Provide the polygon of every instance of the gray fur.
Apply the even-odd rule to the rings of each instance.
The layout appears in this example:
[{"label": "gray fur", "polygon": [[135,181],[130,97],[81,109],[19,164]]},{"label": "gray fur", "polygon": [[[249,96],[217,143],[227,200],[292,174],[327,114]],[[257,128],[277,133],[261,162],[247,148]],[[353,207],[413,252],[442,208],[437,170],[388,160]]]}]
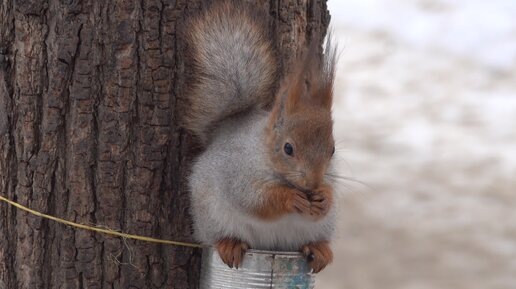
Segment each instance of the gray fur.
[{"label": "gray fur", "polygon": [[276,69],[277,65],[271,41],[267,27],[266,18],[238,1],[222,1],[197,17],[187,25],[185,37],[188,51],[193,61],[193,70],[192,77],[189,82],[189,89],[186,99],[191,103],[185,110],[184,126],[190,130],[204,142],[208,140],[211,130],[216,123],[231,115],[248,110],[254,107],[261,107],[269,105],[273,100],[273,91],[276,80]]},{"label": "gray fur", "polygon": [[312,242],[331,239],[334,229],[336,208],[332,207],[327,215],[319,221],[314,221],[298,214],[291,214],[274,221],[263,221],[250,213],[262,204],[264,193],[259,188],[265,188],[270,184],[283,182],[273,174],[273,170],[266,156],[265,138],[264,134],[267,123],[267,112],[258,110],[252,113],[233,117],[221,123],[213,134],[213,138],[205,151],[195,161],[189,183],[191,192],[191,212],[193,216],[196,240],[211,245],[224,238],[233,237],[248,243],[251,248],[269,250],[282,250],[295,251],[300,249],[302,245]]}]

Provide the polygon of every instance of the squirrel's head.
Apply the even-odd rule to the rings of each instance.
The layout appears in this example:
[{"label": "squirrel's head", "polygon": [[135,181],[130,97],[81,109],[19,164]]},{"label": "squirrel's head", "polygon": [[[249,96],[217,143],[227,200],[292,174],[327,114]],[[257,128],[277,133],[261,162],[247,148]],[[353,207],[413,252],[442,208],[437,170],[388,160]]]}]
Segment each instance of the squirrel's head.
[{"label": "squirrel's head", "polygon": [[324,178],[335,150],[335,146],[332,131],[333,122],[331,116],[331,112],[335,63],[335,50],[328,42],[324,56],[321,62],[317,49],[311,47],[289,76],[285,78],[279,89],[269,120],[266,140],[268,151],[273,168],[278,175],[291,185],[303,191],[311,191],[323,184]]}]

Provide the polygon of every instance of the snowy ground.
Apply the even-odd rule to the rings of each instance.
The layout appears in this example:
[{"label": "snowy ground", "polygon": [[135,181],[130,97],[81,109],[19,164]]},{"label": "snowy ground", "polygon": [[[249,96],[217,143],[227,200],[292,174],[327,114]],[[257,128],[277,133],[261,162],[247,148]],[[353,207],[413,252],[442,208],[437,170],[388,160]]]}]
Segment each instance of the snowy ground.
[{"label": "snowy ground", "polygon": [[368,289],[516,289],[516,1],[450,0],[329,0],[335,35],[342,49],[336,91],[338,96],[335,109],[336,135],[342,166],[342,174],[365,182],[369,187],[346,182],[351,191],[342,188],[341,214],[338,238],[335,242],[335,264],[318,276],[317,288]]}]

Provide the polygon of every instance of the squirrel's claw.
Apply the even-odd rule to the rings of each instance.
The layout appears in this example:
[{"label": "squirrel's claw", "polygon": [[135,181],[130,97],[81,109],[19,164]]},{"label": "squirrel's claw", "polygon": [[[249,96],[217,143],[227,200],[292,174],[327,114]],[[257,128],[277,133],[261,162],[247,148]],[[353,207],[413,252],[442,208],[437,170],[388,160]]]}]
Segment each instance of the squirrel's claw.
[{"label": "squirrel's claw", "polygon": [[249,248],[248,244],[242,241],[234,239],[229,238],[225,238],[217,242],[215,246],[223,262],[231,268],[235,267],[237,270],[240,265],[244,254]]},{"label": "squirrel's claw", "polygon": [[333,254],[328,241],[319,241],[321,242],[310,243],[302,247],[301,251],[306,258],[309,265],[312,269],[314,273],[318,273],[322,270],[329,264],[333,261]]}]

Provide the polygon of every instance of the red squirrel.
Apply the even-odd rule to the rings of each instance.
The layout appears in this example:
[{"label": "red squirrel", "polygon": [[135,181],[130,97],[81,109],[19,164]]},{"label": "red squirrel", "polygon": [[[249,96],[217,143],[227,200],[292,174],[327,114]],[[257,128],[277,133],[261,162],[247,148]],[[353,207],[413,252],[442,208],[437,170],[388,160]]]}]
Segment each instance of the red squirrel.
[{"label": "red squirrel", "polygon": [[291,72],[279,79],[277,54],[266,22],[267,17],[243,1],[218,1],[190,21],[185,30],[186,45],[192,60],[192,72],[185,97],[189,105],[184,112],[183,126],[201,139],[205,149],[195,160],[189,180],[191,195],[191,211],[196,239],[205,244],[214,245],[223,261],[229,266],[238,268],[246,250],[250,248],[267,250],[302,251],[315,274],[332,262],[333,255],[329,243],[335,228],[334,184],[330,176],[333,169],[332,161],[335,150],[331,114],[336,50],[328,40],[322,58],[315,43],[296,60]]}]

